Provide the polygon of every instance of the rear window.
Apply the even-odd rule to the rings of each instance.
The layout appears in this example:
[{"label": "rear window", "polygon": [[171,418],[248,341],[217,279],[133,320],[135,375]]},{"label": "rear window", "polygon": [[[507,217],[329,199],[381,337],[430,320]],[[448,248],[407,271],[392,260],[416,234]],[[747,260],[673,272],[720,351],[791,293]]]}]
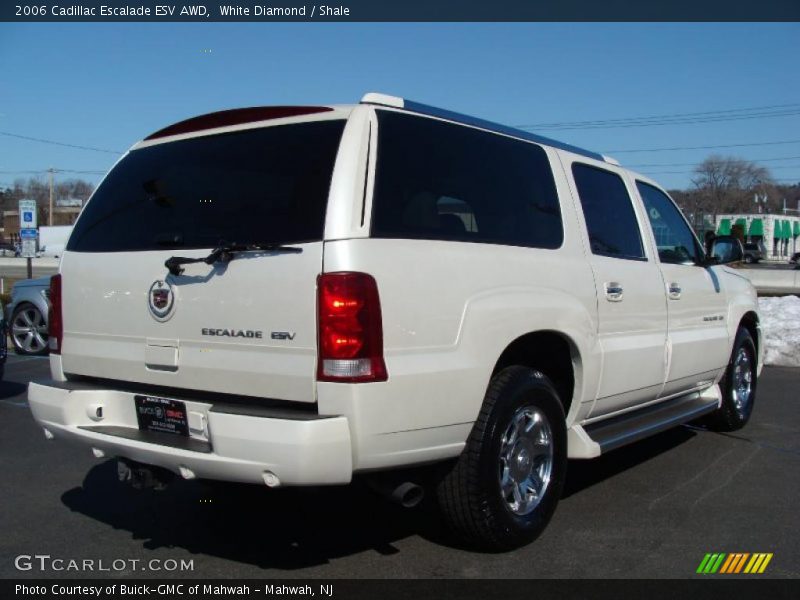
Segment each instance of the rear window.
[{"label": "rear window", "polygon": [[68,244],[67,250],[84,252],[144,251],[179,247],[190,248],[209,248],[221,243],[293,243],[322,240],[327,199],[335,159],[345,120],[333,120],[271,127],[165,143],[132,151],[109,174],[90,200],[77,222]]},{"label": "rear window", "polygon": [[372,236],[388,238],[415,238],[490,243],[553,249],[562,246],[563,232],[560,210],[552,172],[545,151],[537,145],[463,126],[391,111],[378,111],[379,139],[373,207]]}]

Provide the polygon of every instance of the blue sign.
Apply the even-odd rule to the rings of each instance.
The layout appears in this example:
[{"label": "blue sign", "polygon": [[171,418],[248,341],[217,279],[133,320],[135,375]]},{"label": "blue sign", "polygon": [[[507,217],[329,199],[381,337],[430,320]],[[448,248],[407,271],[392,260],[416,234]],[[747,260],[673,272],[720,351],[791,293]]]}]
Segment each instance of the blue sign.
[{"label": "blue sign", "polygon": [[37,235],[37,229],[20,229],[20,239],[36,239]]},{"label": "blue sign", "polygon": [[33,213],[28,211],[24,211],[26,212],[23,212],[23,221],[26,222],[32,222],[33,220]]}]

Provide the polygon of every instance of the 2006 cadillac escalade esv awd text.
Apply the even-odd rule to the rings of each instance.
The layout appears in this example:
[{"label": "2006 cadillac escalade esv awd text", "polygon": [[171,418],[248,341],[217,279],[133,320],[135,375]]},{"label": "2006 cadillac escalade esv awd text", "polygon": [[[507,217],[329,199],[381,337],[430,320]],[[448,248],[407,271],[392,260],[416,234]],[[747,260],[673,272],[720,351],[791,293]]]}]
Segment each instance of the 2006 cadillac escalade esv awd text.
[{"label": "2006 cadillac escalade esv awd text", "polygon": [[588,459],[671,426],[702,418],[709,427],[731,430],[744,426],[752,412],[762,352],[756,296],[748,280],[707,255],[680,212],[660,186],[604,156],[510,128],[382,94],[367,94],[357,106],[247,108],[201,116],[169,126],[133,146],[104,179],[78,219],[51,286],[51,380],[29,385],[30,407],[47,436],[82,440],[99,456],[119,456],[123,476],[166,469],[181,476],[285,486],[348,484],[356,473],[389,477],[400,469],[438,463],[434,492],[450,525],[474,545],[502,550],[528,543],[544,529],[560,497],[568,458]]}]

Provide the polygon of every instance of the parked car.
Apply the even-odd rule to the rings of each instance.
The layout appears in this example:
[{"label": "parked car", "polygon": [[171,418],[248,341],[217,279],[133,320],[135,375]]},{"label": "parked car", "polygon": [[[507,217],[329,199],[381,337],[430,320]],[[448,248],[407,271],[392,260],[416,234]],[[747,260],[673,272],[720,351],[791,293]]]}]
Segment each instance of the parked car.
[{"label": "parked car", "polygon": [[[661,186],[601,155],[522,131],[398,98],[370,93],[358,105],[252,108],[200,116],[162,129],[133,146],[98,187],[78,219],[51,285],[51,380],[30,383],[28,404],[47,436],[79,440],[98,457],[119,457],[119,477],[140,486],[159,485],[171,475],[253,483],[271,487],[346,484],[359,474],[405,506],[419,502],[426,482],[419,465],[440,464],[430,485],[450,526],[477,548],[508,549],[530,542],[545,528],[561,496],[568,459],[589,459],[684,422],[704,417],[708,426],[729,431],[745,426],[753,408],[763,352],[756,295],[750,281],[704,252],[690,225]],[[737,239],[716,238],[727,261],[743,259]]]},{"label": "parked car", "polygon": [[796,265],[800,263],[800,252],[796,252],[790,257],[789,262],[790,264],[794,264]]},{"label": "parked car", "polygon": [[17,281],[13,286],[11,292],[11,300],[4,313],[8,322],[10,338],[17,354],[41,356],[48,354],[48,327],[47,320],[50,277],[41,277],[32,279]]},{"label": "parked car", "polygon": [[9,255],[14,256],[18,256],[18,249],[16,245],[10,242],[2,241],[4,242],[0,242],[0,254],[5,257]]},{"label": "parked car", "polygon": [[755,243],[744,243],[744,262],[750,264],[754,264],[759,262],[763,257],[763,253],[759,245]]},{"label": "parked car", "polygon": [[2,301],[0,301],[0,380],[3,380],[5,365],[7,358],[7,326]]}]

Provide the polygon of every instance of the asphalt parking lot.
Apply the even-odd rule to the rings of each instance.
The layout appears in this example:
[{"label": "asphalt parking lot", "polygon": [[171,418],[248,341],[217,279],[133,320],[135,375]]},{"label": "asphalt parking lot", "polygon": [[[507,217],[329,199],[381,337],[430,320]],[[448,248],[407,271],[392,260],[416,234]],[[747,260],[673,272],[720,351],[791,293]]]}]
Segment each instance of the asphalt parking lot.
[{"label": "asphalt parking lot", "polygon": [[[117,483],[115,461],[94,459],[87,448],[58,441],[46,441],[27,409],[25,394],[27,381],[46,376],[48,360],[10,356],[0,391],[0,462],[2,466],[0,526],[0,577],[77,577],[81,576],[243,578],[383,578],[543,578],[547,577],[650,578],[691,578],[707,552],[774,552],[765,574],[747,577],[800,577],[800,398],[800,369],[766,368],[761,378],[754,415],[748,427],[735,434],[719,434],[684,426],[609,454],[595,461],[571,463],[564,497],[550,526],[536,543],[511,553],[488,555],[465,550],[449,537],[429,503],[410,511],[393,506],[362,487],[272,491],[254,486],[226,486],[180,481],[163,492],[135,491]],[[137,569],[91,573],[45,570],[17,571],[14,557],[37,554],[70,560],[141,560]],[[192,571],[166,573],[143,570],[150,560],[192,560]]]}]

